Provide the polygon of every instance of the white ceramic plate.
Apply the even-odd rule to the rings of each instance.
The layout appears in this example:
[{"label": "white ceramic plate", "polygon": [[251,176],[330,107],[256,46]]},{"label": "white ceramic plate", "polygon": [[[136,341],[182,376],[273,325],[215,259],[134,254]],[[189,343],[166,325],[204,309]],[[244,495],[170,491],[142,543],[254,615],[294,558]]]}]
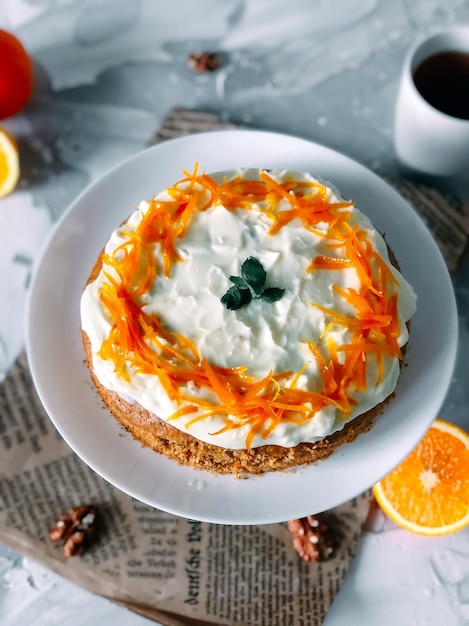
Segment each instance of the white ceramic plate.
[{"label": "white ceramic plate", "polygon": [[[451,283],[444,262],[432,238],[412,208],[382,180],[362,166],[332,150],[298,138],[268,132],[235,130],[199,134],[169,141],[131,157],[81,194],[58,223],[37,267],[30,295],[27,325],[27,345],[31,369],[40,396],[54,424],[74,451],[94,470],[124,492],[159,509],[196,520],[234,524],[271,523],[300,517],[326,510],[366,490],[402,460],[424,434],[441,406],[451,379],[457,344],[457,315]],[[330,458],[310,467],[238,480],[184,467],[142,446],[124,433],[110,413],[104,411],[89,380],[80,335],[79,300],[92,266],[113,229],[132,212],[133,205],[180,179],[182,168],[191,170],[197,161],[208,172],[238,167],[287,168],[306,171],[333,184],[369,216],[394,251],[403,272],[418,294],[418,310],[413,320],[406,367],[402,371],[395,397],[369,433],[360,436],[354,443],[341,446]]]}]

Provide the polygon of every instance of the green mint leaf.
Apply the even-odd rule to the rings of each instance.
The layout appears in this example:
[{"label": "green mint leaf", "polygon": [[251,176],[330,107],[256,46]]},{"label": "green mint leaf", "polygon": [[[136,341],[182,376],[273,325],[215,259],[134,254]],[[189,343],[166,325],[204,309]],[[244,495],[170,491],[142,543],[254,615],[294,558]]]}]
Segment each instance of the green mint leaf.
[{"label": "green mint leaf", "polygon": [[232,287],[228,289],[221,299],[222,304],[229,310],[236,310],[249,303],[254,297],[272,303],[281,299],[285,293],[285,289],[274,287],[264,288],[266,280],[266,273],[262,265],[258,259],[254,257],[248,257],[241,267],[241,272],[242,276],[230,276],[229,280],[233,283]]},{"label": "green mint leaf", "polygon": [[235,285],[228,290],[221,299],[222,304],[229,310],[235,310],[247,304],[251,301],[252,297],[251,293],[249,289],[241,289]]},{"label": "green mint leaf", "polygon": [[285,289],[278,288],[274,287],[270,287],[263,290],[260,296],[262,300],[271,303],[275,302],[281,299],[285,293]]},{"label": "green mint leaf", "polygon": [[256,295],[261,295],[266,279],[266,273],[260,261],[254,257],[250,257],[241,265],[241,273],[243,277],[252,289]]},{"label": "green mint leaf", "polygon": [[241,289],[248,289],[248,285],[244,278],[236,276],[230,276],[229,279],[235,285]]}]

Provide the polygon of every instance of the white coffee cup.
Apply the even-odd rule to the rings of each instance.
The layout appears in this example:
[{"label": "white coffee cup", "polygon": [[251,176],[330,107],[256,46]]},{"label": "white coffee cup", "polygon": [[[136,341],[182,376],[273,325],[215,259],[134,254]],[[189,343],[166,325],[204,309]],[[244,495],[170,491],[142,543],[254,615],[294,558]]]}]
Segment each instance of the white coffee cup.
[{"label": "white coffee cup", "polygon": [[[394,144],[397,158],[403,166],[427,174],[444,177],[461,175],[465,172],[469,177],[469,120],[446,114],[431,105],[419,92],[414,82],[413,76],[416,69],[426,58],[441,52],[462,52],[469,53],[469,27],[462,26],[449,29],[435,34],[419,42],[411,48],[406,56],[402,73],[395,111]],[[462,84],[461,89],[469,89],[469,84]]]}]

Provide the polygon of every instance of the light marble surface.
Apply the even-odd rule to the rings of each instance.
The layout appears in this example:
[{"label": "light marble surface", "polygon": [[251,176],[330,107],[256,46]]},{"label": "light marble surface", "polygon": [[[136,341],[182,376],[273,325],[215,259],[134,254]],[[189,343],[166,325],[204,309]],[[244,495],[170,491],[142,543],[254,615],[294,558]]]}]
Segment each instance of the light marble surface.
[{"label": "light marble surface", "polygon": [[[0,27],[17,33],[36,61],[36,87],[32,102],[22,113],[4,123],[20,142],[23,176],[16,192],[0,202],[0,228],[3,236],[0,251],[0,373],[4,374],[23,345],[23,314],[31,270],[54,223],[80,191],[121,160],[144,147],[169,109],[175,105],[218,112],[230,121],[305,137],[339,150],[381,174],[399,175],[392,147],[393,110],[403,55],[416,38],[452,24],[469,23],[469,4],[464,0],[320,0],[313,2],[306,0],[177,0],[173,2],[141,0],[0,0]],[[410,535],[382,519],[382,532],[365,534],[353,566],[326,620],[326,626],[391,625],[469,625],[469,555],[467,531],[442,539],[426,539]],[[81,590],[34,563],[0,545],[0,622],[1,626],[108,624],[132,626],[150,622]],[[467,257],[455,280],[460,316],[460,350],[457,369],[441,416],[469,429],[469,379],[465,355],[469,345],[469,261]],[[217,73],[196,75],[185,66],[189,52],[219,50],[223,65]],[[467,191],[463,180],[454,190],[460,194]]]}]

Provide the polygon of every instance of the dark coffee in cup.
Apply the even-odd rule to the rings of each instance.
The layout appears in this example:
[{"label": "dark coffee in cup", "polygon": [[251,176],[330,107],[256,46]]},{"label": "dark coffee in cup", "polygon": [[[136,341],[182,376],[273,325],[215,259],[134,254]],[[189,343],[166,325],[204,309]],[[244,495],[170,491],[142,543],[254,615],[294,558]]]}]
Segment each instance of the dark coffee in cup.
[{"label": "dark coffee in cup", "polygon": [[397,98],[394,125],[394,146],[398,162],[407,169],[438,177],[467,177],[469,158],[469,25],[448,28],[416,42],[408,51],[405,58]]},{"label": "dark coffee in cup", "polygon": [[413,78],[416,88],[424,99],[435,108],[448,115],[465,120],[469,120],[469,53],[454,51],[443,51],[432,55],[423,60],[416,68],[413,73]]}]

